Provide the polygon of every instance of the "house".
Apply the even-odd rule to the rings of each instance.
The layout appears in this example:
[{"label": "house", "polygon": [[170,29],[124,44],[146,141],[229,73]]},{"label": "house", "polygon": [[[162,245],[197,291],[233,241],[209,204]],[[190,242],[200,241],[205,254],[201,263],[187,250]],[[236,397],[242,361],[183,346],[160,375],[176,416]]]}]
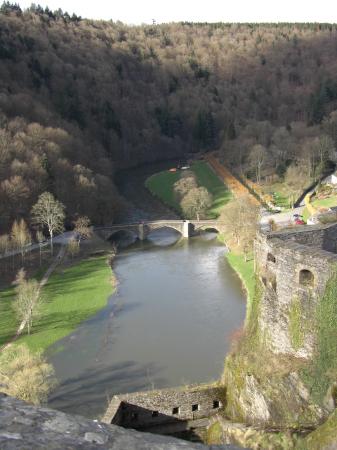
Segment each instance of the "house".
[{"label": "house", "polygon": [[322,180],[322,184],[327,185],[325,184],[333,185],[337,185],[337,171],[335,171],[335,172]]}]

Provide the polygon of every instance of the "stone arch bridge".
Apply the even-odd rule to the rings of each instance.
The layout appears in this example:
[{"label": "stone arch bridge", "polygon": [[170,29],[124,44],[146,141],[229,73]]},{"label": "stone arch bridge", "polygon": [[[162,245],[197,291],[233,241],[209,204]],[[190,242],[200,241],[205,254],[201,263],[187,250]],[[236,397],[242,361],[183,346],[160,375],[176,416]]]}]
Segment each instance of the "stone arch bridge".
[{"label": "stone arch bridge", "polygon": [[133,234],[140,240],[146,240],[149,234],[156,229],[165,228],[170,228],[179,232],[184,238],[188,238],[197,232],[203,230],[215,230],[219,232],[223,232],[224,225],[223,223],[215,220],[202,220],[198,221],[190,220],[157,220],[155,221],[145,221],[134,223],[115,224],[107,227],[96,227],[95,230],[103,239],[108,240],[115,234],[122,231],[128,232]]}]

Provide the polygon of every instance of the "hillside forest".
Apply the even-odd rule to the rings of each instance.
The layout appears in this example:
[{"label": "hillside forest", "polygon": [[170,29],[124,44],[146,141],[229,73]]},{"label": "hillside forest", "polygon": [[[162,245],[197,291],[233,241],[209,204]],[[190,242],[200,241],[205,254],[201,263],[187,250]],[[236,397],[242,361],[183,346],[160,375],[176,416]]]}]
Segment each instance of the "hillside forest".
[{"label": "hillside forest", "polygon": [[4,2],[0,11],[0,226],[2,231],[8,230],[14,219],[29,217],[30,210],[42,192],[49,191],[65,205],[68,221],[79,215],[87,215],[94,224],[108,224],[115,220],[124,204],[114,184],[114,175],[118,169],[166,159],[182,158],[191,153],[218,150],[227,164],[258,182],[265,177],[289,177],[296,181],[302,177],[310,181],[334,161],[337,139],[337,25],[323,24],[271,24],[177,23],[156,25],[128,26],[120,22],[89,20],[33,5],[23,12],[18,5]]}]

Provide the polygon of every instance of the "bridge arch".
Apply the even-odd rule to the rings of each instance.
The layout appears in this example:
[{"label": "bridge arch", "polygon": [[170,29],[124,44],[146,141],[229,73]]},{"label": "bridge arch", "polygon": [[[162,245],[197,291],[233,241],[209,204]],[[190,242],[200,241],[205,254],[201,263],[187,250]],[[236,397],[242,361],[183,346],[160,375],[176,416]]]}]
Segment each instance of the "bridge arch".
[{"label": "bridge arch", "polygon": [[174,230],[178,232],[178,233],[182,235],[182,227],[180,226],[169,224],[155,224],[153,225],[145,227],[147,228],[146,233],[148,235],[152,233],[154,231],[162,229]]},{"label": "bridge arch", "polygon": [[111,230],[108,237],[105,239],[108,241],[114,241],[120,239],[124,238],[122,237],[129,238],[127,237],[131,238],[135,240],[138,238],[138,234],[132,229],[129,229],[123,228],[121,229]]},{"label": "bridge arch", "polygon": [[220,226],[215,223],[207,224],[202,224],[198,225],[198,223],[193,223],[193,230],[196,231],[209,231],[218,233],[222,233],[221,232]]}]

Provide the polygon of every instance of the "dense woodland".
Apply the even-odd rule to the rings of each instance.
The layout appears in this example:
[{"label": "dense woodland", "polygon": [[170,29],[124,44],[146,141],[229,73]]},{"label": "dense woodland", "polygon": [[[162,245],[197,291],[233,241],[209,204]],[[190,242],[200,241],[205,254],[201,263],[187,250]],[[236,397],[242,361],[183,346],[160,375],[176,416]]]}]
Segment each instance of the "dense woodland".
[{"label": "dense woodland", "polygon": [[6,2],[0,8],[0,227],[5,230],[17,218],[27,216],[40,193],[49,190],[65,205],[68,219],[80,214],[88,215],[94,223],[108,223],[114,220],[122,202],[113,183],[115,169],[163,159],[181,157],[187,153],[220,149],[227,162],[246,171],[256,172],[253,162],[262,154],[262,163],[283,177],[289,165],[305,167],[304,171],[310,178],[327,159],[332,159],[337,140],[337,78],[337,25],[323,24],[203,24],[181,23],[131,27],[119,22],[88,20],[35,6],[25,11]]}]

